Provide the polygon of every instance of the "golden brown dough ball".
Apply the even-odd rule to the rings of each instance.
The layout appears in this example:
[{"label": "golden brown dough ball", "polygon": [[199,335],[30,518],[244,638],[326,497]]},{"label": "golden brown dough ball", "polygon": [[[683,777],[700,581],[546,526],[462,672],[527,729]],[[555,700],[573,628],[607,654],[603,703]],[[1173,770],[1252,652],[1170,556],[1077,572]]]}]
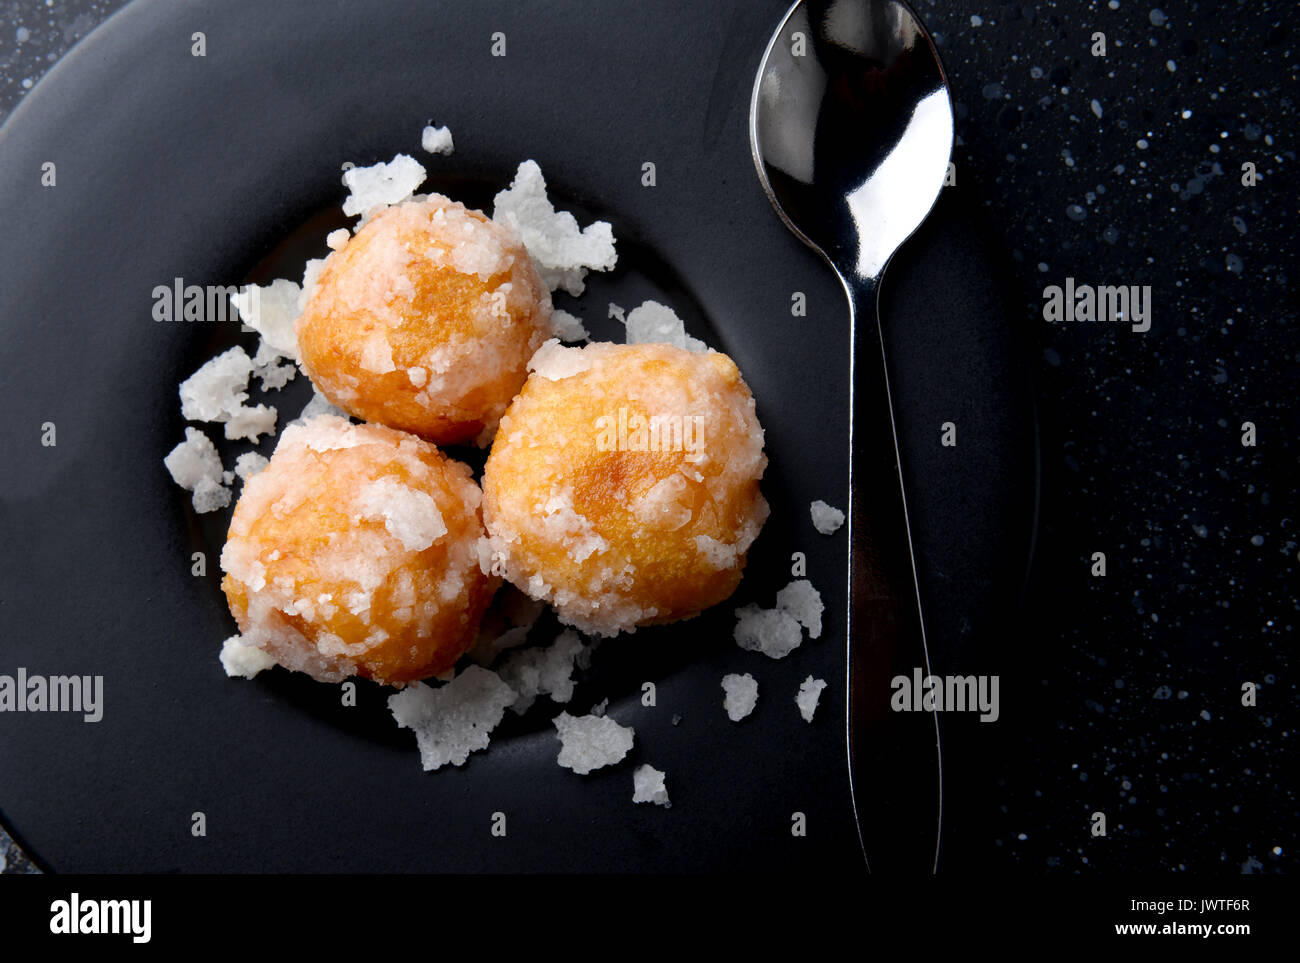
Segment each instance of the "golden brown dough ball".
[{"label": "golden brown dough ball", "polygon": [[717,352],[697,353],[663,344],[623,345],[600,343],[569,349],[548,341],[529,364],[533,372],[503,419],[484,470],[484,521],[490,536],[483,542],[483,563],[535,598],[552,602],[562,620],[594,635],[611,635],[637,626],[685,619],[729,597],[741,579],[746,553],[769,513],[758,484],[767,462],[754,401],[733,360]]},{"label": "golden brown dough ball", "polygon": [[356,675],[392,685],[446,672],[474,641],[478,625],[498,582],[480,571],[476,544],[483,533],[480,512],[481,493],[466,465],[445,457],[434,446],[411,435],[376,425],[355,425],[335,416],[322,415],[286,428],[268,465],[248,480],[236,506],[221,561],[224,590],[245,644],[264,650],[281,665],[329,682]]},{"label": "golden brown dough ball", "polygon": [[380,211],[326,261],[295,328],[303,366],[320,391],[335,405],[360,418],[408,431],[441,445],[475,441],[486,444],[502,413],[525,380],[527,360],[551,333],[551,299],[516,232],[440,195],[429,195]]}]

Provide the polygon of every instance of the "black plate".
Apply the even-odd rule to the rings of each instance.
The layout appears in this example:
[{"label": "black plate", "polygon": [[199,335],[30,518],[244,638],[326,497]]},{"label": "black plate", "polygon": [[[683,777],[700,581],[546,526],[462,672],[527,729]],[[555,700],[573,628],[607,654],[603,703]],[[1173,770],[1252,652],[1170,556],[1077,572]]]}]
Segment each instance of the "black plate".
[{"label": "black plate", "polygon": [[[847,311],[840,288],[821,262],[784,229],[760,189],[748,154],[747,109],[753,74],[787,0],[622,5],[560,2],[524,9],[513,3],[134,2],[81,44],[32,91],[0,133],[0,195],[5,198],[0,358],[4,564],[0,602],[0,672],[103,675],[105,716],[94,725],[60,712],[0,715],[0,809],[9,828],[46,868],[61,871],[559,871],[859,868],[844,765],[844,535],[818,536],[807,513],[813,498],[844,506],[846,486]],[[730,602],[691,622],[605,642],[572,703],[579,712],[609,695],[611,716],[636,728],[636,748],[621,765],[582,778],[554,764],[558,746],[546,709],[509,723],[464,768],[424,774],[411,736],[388,719],[381,688],[364,685],[359,708],[341,708],[334,689],[276,671],[250,682],[226,679],[215,655],[233,628],[214,572],[226,516],[196,518],[161,464],[183,433],[175,386],[208,356],[240,337],[231,325],[152,321],[152,288],[163,283],[229,284],[269,274],[294,276],[342,198],[340,165],[385,160],[400,150],[421,158],[435,187],[479,204],[508,182],[519,160],[535,157],[560,205],[616,224],[621,268],[569,307],[603,337],[617,336],[605,307],[655,297],[678,309],[693,332],[734,357],[757,397],[771,463],[762,486],[774,509],[734,603],[771,604],[799,551],[827,605],[825,634],[778,663],[734,646]],[[936,669],[978,666],[994,624],[1022,585],[1034,498],[1033,428],[992,257],[961,194],[952,191],[891,269],[883,296],[917,527],[932,604]],[[720,677],[750,671],[760,682],[759,709],[740,725],[724,717]],[[672,809],[632,805],[632,768],[645,761],[667,771]],[[436,159],[417,150],[420,129],[429,118],[453,128],[457,153]],[[813,725],[800,720],[792,699],[808,674],[830,682]],[[959,449],[940,449],[939,424],[959,423]],[[190,575],[195,547],[209,553],[208,577]],[[292,417],[306,385],[288,389],[281,416]],[[506,839],[488,832],[496,811],[508,814]],[[640,705],[644,681],[657,683],[657,706]],[[808,836],[791,836],[792,813],[806,814]],[[57,164],[57,186],[41,186],[43,162]],[[807,317],[791,316],[794,291],[807,295]],[[657,187],[642,186],[642,163],[656,164]],[[191,56],[193,32],[206,34],[206,57]],[[506,34],[506,57],[492,57],[493,32]],[[44,423],[57,425],[57,446],[41,446]],[[205,813],[207,836],[191,835],[193,813]]]}]

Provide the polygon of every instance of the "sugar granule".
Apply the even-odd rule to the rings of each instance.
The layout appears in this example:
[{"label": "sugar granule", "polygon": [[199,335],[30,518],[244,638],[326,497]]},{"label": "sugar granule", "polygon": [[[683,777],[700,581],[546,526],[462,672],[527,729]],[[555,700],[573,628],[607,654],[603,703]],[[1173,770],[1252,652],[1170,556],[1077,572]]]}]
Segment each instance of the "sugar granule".
[{"label": "sugar granule", "polygon": [[556,336],[563,342],[590,341],[590,335],[583,323],[578,317],[566,311],[557,308],[552,311],[552,323]]},{"label": "sugar granule", "polygon": [[186,427],[186,440],[175,446],[164,459],[164,464],[176,484],[192,493],[192,502],[196,512],[204,513],[226,507],[230,501],[231,493],[223,484],[223,465],[212,441],[199,429]]},{"label": "sugar granule", "polygon": [[708,349],[705,343],[686,334],[684,323],[669,307],[652,300],[647,300],[626,315],[626,340],[627,344],[648,343],[664,343],[699,353]]},{"label": "sugar granule", "polygon": [[828,535],[832,534],[841,527],[845,519],[844,513],[821,500],[817,500],[811,503],[810,509],[811,519],[816,530],[821,534]]},{"label": "sugar granule", "polygon": [[597,356],[579,347],[565,347],[556,339],[550,339],[542,344],[528,362],[526,369],[550,381],[558,381],[586,371],[596,363]]},{"label": "sugar granule", "polygon": [[511,708],[518,714],[526,713],[539,695],[549,695],[556,704],[567,704],[572,697],[575,685],[572,674],[576,658],[583,648],[581,637],[573,630],[564,630],[550,646],[530,648],[513,653],[505,660],[499,670],[500,677],[518,693],[518,699]]},{"label": "sugar granule", "polygon": [[487,748],[492,730],[499,724],[507,707],[516,699],[516,693],[493,672],[479,666],[472,665],[446,685],[435,688],[417,682],[388,698],[388,707],[398,725],[415,731],[424,771],[435,770],[446,764],[462,766],[471,752]]},{"label": "sugar granule", "polygon": [[357,495],[357,505],[364,516],[384,519],[385,529],[409,551],[421,552],[448,533],[447,526],[434,499],[427,493],[410,487],[391,477],[385,476],[368,484]]},{"label": "sugar granule", "polygon": [[671,806],[665,783],[665,773],[646,764],[637,768],[633,774],[634,790],[633,803],[651,803],[667,808]]},{"label": "sugar granule", "polygon": [[297,361],[299,356],[294,326],[300,307],[301,288],[297,283],[285,279],[277,279],[265,286],[249,284],[230,297],[244,324],[257,331],[267,347],[282,356]]},{"label": "sugar granule", "polygon": [[260,648],[244,644],[241,636],[237,635],[229,638],[224,642],[219,656],[221,664],[228,677],[254,678],[260,672],[270,668],[276,664],[275,659]]},{"label": "sugar granule", "polygon": [[813,639],[819,638],[822,630],[822,617],[824,606],[820,594],[808,579],[799,579],[792,582],[778,592],[776,599],[778,609],[788,614],[808,630],[809,637]]},{"label": "sugar granule", "polygon": [[226,422],[241,408],[247,399],[247,385],[254,366],[243,347],[235,346],[207,361],[179,386],[182,414],[187,421]]},{"label": "sugar granule", "polygon": [[192,493],[192,503],[195,511],[201,514],[225,508],[231,503],[231,490],[222,483],[205,478],[199,481]]},{"label": "sugar granule", "polygon": [[256,442],[260,436],[274,433],[278,410],[274,407],[260,404],[254,407],[241,406],[233,412],[224,425],[224,433],[227,440],[243,439]]},{"label": "sugar granule", "polygon": [[742,675],[732,673],[724,676],[721,683],[724,693],[724,708],[730,720],[734,722],[740,721],[753,712],[758,700],[758,683],[749,673]]},{"label": "sugar granule", "polygon": [[250,478],[265,468],[269,462],[267,458],[256,452],[246,452],[236,458],[234,473],[245,482]]},{"label": "sugar granule", "polygon": [[259,346],[252,360],[254,377],[258,379],[264,391],[282,389],[289,381],[294,379],[298,372],[297,365],[274,348],[264,338],[259,341]]},{"label": "sugar granule", "polygon": [[580,296],[585,289],[585,276],[589,269],[608,271],[616,265],[615,241],[610,223],[598,221],[581,230],[576,218],[569,212],[557,212],[548,197],[542,172],[534,160],[526,160],[520,164],[509,188],[497,194],[494,200],[493,220],[518,231],[543,280],[552,291],[562,288],[571,295]]},{"label": "sugar granule", "polygon": [[422,130],[421,145],[424,151],[433,154],[442,154],[447,155],[454,152],[454,144],[451,132],[447,126],[437,127],[429,125]]},{"label": "sugar granule", "polygon": [[596,769],[615,764],[624,758],[634,745],[634,730],[620,725],[610,717],[590,715],[575,717],[564,711],[553,720],[562,746],[556,761],[559,765],[580,774],[586,774]]},{"label": "sugar granule", "polygon": [[734,639],[742,649],[761,652],[772,658],[783,658],[802,643],[802,631],[799,623],[789,613],[776,609],[762,609],[752,604],[736,610],[737,622],[734,631]]},{"label": "sugar granule", "polygon": [[313,295],[320,276],[323,271],[326,261],[325,257],[317,259],[310,259],[305,263],[303,276],[297,303],[297,310],[300,314]]},{"label": "sugar granule", "polygon": [[222,464],[214,445],[203,431],[188,426],[185,430],[186,439],[174,447],[164,459],[164,463],[176,484],[191,492],[202,479],[218,480],[222,474]]},{"label": "sugar granule", "polygon": [[795,700],[801,715],[805,721],[811,723],[818,704],[821,692],[826,688],[827,684],[824,680],[816,679],[810,675],[801,685]]},{"label": "sugar granule", "polygon": [[398,154],[389,163],[380,162],[368,167],[354,167],[344,173],[343,182],[350,192],[343,205],[344,214],[348,216],[367,215],[376,208],[394,205],[406,200],[424,182],[426,175],[425,167],[409,155]]}]

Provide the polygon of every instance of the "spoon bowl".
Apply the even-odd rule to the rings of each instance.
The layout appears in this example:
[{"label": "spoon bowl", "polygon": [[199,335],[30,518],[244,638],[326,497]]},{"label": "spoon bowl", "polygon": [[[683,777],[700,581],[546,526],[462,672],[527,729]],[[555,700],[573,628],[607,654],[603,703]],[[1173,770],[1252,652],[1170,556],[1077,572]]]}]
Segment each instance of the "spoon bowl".
[{"label": "spoon bowl", "polygon": [[793,6],[770,42],[754,88],[751,109],[751,142],[760,180],[788,227],[829,261],[842,277],[879,278],[890,256],[925,219],[943,189],[953,138],[953,116],[946,79],[930,38],[908,6],[896,0],[803,0]]}]

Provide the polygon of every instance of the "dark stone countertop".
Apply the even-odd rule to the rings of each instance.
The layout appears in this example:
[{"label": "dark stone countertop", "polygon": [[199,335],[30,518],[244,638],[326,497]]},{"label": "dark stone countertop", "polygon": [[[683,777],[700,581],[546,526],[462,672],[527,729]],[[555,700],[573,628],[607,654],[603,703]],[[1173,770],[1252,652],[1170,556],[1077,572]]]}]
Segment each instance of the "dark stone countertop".
[{"label": "dark stone countertop", "polygon": [[[1292,403],[1300,358],[1289,278],[1295,274],[1294,189],[1296,110],[1295,20],[1292,3],[1105,0],[1014,4],[924,1],[916,5],[937,39],[952,82],[959,136],[954,155],[959,177],[975,184],[1018,272],[1025,338],[1033,348],[1043,455],[1042,519],[1020,650],[1035,725],[1007,733],[989,759],[1000,798],[983,831],[953,847],[950,866],[1012,873],[1182,871],[1211,875],[1285,870],[1296,853],[1294,679],[1287,670],[1297,610],[1296,420]],[[0,7],[0,116],[6,116],[53,62],[123,3],[118,0],[9,0]],[[1042,320],[1044,288],[1083,283],[1152,286],[1151,331]],[[1088,816],[1099,808],[1107,812],[1111,832],[1104,846],[1088,845]],[[30,867],[0,830],[0,869],[21,872]],[[1106,578],[1087,574],[1094,551],[1108,555]],[[1241,684],[1259,685],[1259,706],[1242,708]],[[1257,446],[1240,444],[1245,420],[1257,426]],[[1096,32],[1106,35],[1106,56],[1091,54]],[[1254,164],[1259,182],[1243,185],[1244,163]]]}]

